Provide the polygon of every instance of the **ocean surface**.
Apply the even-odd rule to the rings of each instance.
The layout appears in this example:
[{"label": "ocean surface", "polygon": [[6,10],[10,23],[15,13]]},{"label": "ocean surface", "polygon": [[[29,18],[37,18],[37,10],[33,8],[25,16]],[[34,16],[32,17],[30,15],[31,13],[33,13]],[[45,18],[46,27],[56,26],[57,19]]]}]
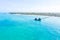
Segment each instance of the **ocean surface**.
[{"label": "ocean surface", "polygon": [[[2,13],[0,13],[0,40],[60,40],[60,17],[53,17],[45,16],[31,15],[22,15],[18,14],[20,15],[16,14]],[[43,20],[39,21],[35,21],[34,18],[40,18]]]}]

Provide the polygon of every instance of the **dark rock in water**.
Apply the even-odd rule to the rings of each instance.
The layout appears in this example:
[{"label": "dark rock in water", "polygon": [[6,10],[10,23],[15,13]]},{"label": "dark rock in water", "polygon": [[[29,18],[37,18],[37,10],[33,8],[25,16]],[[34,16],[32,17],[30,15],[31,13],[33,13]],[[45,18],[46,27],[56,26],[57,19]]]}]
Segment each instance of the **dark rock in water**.
[{"label": "dark rock in water", "polygon": [[36,19],[38,18],[33,19],[36,21],[41,21],[41,18]]},{"label": "dark rock in water", "polygon": [[34,19],[37,20],[37,18]]},{"label": "dark rock in water", "polygon": [[41,21],[41,18],[39,18],[38,21]]}]

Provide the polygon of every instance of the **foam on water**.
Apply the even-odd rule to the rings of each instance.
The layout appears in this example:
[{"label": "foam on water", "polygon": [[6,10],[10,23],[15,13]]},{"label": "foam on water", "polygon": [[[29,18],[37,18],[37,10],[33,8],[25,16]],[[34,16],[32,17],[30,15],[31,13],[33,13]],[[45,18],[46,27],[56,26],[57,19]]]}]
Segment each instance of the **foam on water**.
[{"label": "foam on water", "polygon": [[[60,22],[60,20],[59,22],[60,18],[56,17],[51,17],[44,19],[43,18],[44,16],[37,16],[31,15],[33,16],[29,15],[14,15],[5,13],[4,15],[4,13],[2,14],[1,12],[0,17],[0,40],[60,40],[60,24],[59,26]],[[35,16],[36,17],[38,17],[42,18],[42,21],[41,22],[39,21],[34,21]]]}]

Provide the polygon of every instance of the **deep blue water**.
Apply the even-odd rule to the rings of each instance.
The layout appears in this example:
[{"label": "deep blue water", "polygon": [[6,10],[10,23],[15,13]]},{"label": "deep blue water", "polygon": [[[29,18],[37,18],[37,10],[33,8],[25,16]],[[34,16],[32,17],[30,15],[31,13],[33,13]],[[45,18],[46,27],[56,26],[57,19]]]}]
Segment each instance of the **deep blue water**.
[{"label": "deep blue water", "polygon": [[[35,16],[34,15],[17,15],[17,14],[0,13],[0,40],[60,40],[60,18],[59,17],[39,16],[38,15],[37,16],[36,15]],[[41,21],[34,21],[34,19],[36,16],[37,18],[41,18],[42,20]],[[48,18],[45,18],[45,17],[48,17]],[[45,18],[45,19],[44,18]]]}]

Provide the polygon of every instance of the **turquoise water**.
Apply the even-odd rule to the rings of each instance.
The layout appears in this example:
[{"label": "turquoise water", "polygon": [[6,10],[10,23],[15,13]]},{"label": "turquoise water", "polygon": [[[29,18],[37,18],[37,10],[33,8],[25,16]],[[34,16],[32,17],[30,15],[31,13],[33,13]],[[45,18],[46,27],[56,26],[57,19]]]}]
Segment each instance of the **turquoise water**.
[{"label": "turquoise water", "polygon": [[[31,15],[33,16],[29,15],[14,15],[6,13],[0,13],[0,40],[60,40],[60,18],[56,17],[49,17],[45,19],[42,19],[46,16],[37,16]],[[43,20],[41,21],[34,21],[35,16],[36,17],[39,17]]]}]

